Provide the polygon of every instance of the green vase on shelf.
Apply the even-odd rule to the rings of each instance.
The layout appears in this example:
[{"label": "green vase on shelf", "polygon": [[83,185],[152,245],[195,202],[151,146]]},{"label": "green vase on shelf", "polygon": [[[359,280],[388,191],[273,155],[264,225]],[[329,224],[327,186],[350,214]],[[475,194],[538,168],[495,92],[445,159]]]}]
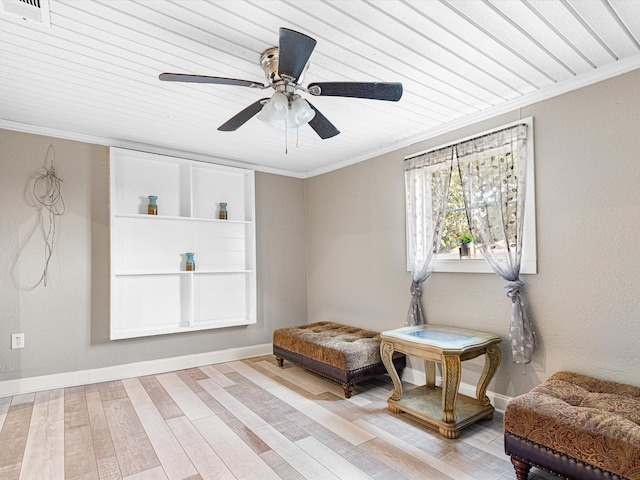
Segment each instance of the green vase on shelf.
[{"label": "green vase on shelf", "polygon": [[148,196],[149,201],[148,206],[148,214],[151,215],[158,215],[157,200],[158,197],[153,195],[149,195],[151,196]]},{"label": "green vase on shelf", "polygon": [[226,220],[228,217],[227,207],[227,203],[222,202],[220,203],[219,204],[220,208],[219,213],[219,219],[221,219]]},{"label": "green vase on shelf", "polygon": [[195,271],[195,267],[194,254],[193,252],[187,252],[186,254],[187,258],[186,263],[186,271]]}]

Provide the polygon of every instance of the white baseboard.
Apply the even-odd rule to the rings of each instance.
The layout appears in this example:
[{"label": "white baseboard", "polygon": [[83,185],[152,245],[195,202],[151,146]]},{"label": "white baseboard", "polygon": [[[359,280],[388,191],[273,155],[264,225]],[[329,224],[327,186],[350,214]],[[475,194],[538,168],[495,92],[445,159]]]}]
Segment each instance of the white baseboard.
[{"label": "white baseboard", "polygon": [[0,381],[0,398],[46,390],[98,383],[146,375],[150,375],[206,365],[238,360],[265,355],[272,354],[272,343],[235,348],[225,350],[133,363],[86,370],[10,380]]},{"label": "white baseboard", "polygon": [[[161,373],[213,364],[245,359],[272,353],[272,343],[235,348],[218,351],[132,363],[92,369],[19,379],[0,381],[0,398],[46,390],[98,383]],[[424,371],[408,367],[403,370],[402,380],[417,385],[423,385],[425,381]],[[506,405],[511,398],[488,390],[487,395],[498,412],[504,412]],[[476,386],[465,383],[461,383],[459,393],[475,398]],[[441,385],[441,379],[438,375],[436,382]]]},{"label": "white baseboard", "polygon": [[[403,370],[402,376],[402,380],[417,385],[425,385],[425,375],[424,371],[408,367]],[[496,392],[487,391],[487,396],[491,401],[491,403],[497,411],[504,413],[507,404],[511,397],[495,393]],[[476,393],[476,385],[473,385],[462,382],[460,385],[459,393],[475,399]],[[442,380],[440,376],[436,376],[436,383],[441,386],[441,380]]]}]

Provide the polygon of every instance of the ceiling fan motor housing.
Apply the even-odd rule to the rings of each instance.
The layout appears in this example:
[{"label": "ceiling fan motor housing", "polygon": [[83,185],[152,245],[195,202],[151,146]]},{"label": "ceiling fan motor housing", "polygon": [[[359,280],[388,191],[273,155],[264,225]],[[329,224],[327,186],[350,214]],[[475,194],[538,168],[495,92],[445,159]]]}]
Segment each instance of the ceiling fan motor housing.
[{"label": "ceiling fan motor housing", "polygon": [[275,83],[280,80],[278,69],[278,61],[279,57],[278,54],[279,47],[271,47],[263,52],[261,55],[260,64],[265,74],[267,81],[271,84]]}]

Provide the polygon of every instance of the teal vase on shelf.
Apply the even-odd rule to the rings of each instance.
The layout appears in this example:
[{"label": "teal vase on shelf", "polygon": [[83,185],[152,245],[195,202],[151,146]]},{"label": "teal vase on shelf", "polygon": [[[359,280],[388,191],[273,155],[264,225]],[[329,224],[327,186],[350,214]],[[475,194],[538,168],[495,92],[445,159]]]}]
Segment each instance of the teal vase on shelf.
[{"label": "teal vase on shelf", "polygon": [[149,195],[151,196],[148,196],[149,201],[148,206],[148,214],[151,215],[156,215],[158,214],[157,203],[157,199],[158,197],[153,195]]},{"label": "teal vase on shelf", "polygon": [[189,252],[187,253],[186,254],[187,258],[186,263],[186,271],[195,271],[195,267],[194,254],[193,252]]},{"label": "teal vase on shelf", "polygon": [[219,219],[221,219],[226,220],[228,217],[227,207],[227,203],[222,202],[220,203],[219,204],[220,208],[219,213]]}]

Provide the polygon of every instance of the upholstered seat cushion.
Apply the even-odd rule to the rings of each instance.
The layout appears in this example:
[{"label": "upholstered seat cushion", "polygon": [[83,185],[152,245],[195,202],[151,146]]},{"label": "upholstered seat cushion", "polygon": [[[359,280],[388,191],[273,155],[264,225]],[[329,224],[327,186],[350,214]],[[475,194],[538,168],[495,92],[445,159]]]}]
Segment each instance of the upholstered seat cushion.
[{"label": "upholstered seat cushion", "polygon": [[331,322],[319,322],[305,325],[281,328],[274,331],[273,344],[286,350],[297,353],[303,356],[345,371],[352,371],[367,367],[381,362],[379,349],[380,345],[380,333]]},{"label": "upholstered seat cushion", "polygon": [[558,372],[527,394],[515,398],[510,401],[505,412],[504,423],[506,431],[538,444],[626,478],[640,479],[640,389],[630,385],[600,380],[570,372]]}]

